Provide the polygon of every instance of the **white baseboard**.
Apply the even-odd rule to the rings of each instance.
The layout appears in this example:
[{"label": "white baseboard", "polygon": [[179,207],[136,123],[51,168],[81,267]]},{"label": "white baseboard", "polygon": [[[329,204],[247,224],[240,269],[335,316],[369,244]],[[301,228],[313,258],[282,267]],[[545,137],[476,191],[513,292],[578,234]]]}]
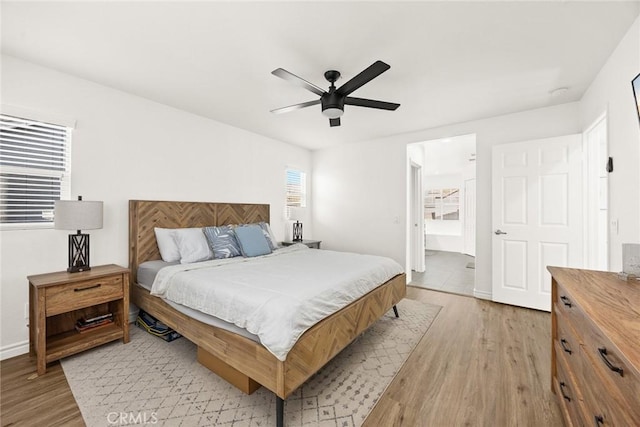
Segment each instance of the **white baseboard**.
[{"label": "white baseboard", "polygon": [[488,300],[492,300],[492,294],[491,292],[479,291],[474,289],[474,291],[473,293],[476,298]]},{"label": "white baseboard", "polygon": [[29,352],[29,340],[24,341],[7,346],[0,349],[0,360],[3,360],[7,359],[24,354]]}]

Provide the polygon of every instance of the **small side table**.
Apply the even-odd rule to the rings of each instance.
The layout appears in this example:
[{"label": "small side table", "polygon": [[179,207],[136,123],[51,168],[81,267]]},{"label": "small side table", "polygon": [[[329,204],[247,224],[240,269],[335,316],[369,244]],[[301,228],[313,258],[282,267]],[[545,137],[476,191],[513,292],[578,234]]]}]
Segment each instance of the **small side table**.
[{"label": "small side table", "polygon": [[320,249],[321,241],[317,240],[304,240],[300,241],[284,241],[280,243],[284,246],[290,246],[294,244],[300,243],[305,245],[312,249]]},{"label": "small side table", "polygon": [[[29,286],[29,315],[30,355],[37,356],[37,369],[38,375],[44,374],[48,363],[111,341],[122,339],[124,343],[129,342],[128,310],[129,306],[129,280],[130,270],[116,265],[103,265],[84,272],[70,273],[64,271],[52,273],[28,276]],[[79,318],[90,318],[111,313],[114,322],[78,333],[75,326]]]}]

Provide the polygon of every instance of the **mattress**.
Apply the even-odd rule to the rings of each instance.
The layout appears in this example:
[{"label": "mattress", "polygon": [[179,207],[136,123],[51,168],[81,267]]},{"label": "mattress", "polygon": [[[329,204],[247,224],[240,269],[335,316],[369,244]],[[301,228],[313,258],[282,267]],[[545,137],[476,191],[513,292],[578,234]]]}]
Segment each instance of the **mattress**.
[{"label": "mattress", "polygon": [[[206,324],[223,329],[230,332],[235,333],[256,342],[260,342],[259,337],[242,328],[211,315],[204,313],[181,304],[176,303],[167,299],[164,299],[165,302],[178,311],[194,319]],[[156,276],[161,269],[165,267],[179,264],[179,262],[167,262],[159,260],[145,262],[139,265],[137,273],[137,283],[144,288],[150,291]]]},{"label": "mattress", "polygon": [[260,343],[278,359],[284,361],[288,352],[303,333],[318,322],[350,304],[402,272],[402,267],[392,259],[379,256],[311,249],[304,245],[296,244],[266,255],[245,258],[240,257],[169,266],[162,269],[157,275],[152,286],[151,294],[211,315],[240,327],[260,337]]}]

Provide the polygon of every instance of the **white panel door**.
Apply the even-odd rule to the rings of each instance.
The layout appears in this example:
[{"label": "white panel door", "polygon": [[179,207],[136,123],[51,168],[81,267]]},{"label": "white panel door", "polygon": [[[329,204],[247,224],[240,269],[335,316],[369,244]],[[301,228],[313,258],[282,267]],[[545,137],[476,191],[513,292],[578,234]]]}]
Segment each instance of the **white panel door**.
[{"label": "white panel door", "polygon": [[560,137],[494,146],[492,161],[492,211],[493,301],[548,311],[551,307],[551,278],[545,266],[583,267],[582,170],[582,147],[580,134]]}]

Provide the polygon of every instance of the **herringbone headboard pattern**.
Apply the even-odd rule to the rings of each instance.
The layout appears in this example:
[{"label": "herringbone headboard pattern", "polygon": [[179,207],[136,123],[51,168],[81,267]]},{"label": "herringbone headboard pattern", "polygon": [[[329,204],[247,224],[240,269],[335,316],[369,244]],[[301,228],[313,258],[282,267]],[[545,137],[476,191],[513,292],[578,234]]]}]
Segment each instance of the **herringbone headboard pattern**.
[{"label": "herringbone headboard pattern", "polygon": [[155,236],[154,228],[176,228],[199,227],[218,225],[253,223],[262,221],[269,222],[269,204],[247,204],[196,202],[162,201],[129,200],[129,267],[131,271],[133,281],[135,283],[138,265],[145,261],[161,259]]},{"label": "herringbone headboard pattern", "polygon": [[247,204],[217,204],[217,225],[242,224],[262,222],[269,222],[269,205]]}]

